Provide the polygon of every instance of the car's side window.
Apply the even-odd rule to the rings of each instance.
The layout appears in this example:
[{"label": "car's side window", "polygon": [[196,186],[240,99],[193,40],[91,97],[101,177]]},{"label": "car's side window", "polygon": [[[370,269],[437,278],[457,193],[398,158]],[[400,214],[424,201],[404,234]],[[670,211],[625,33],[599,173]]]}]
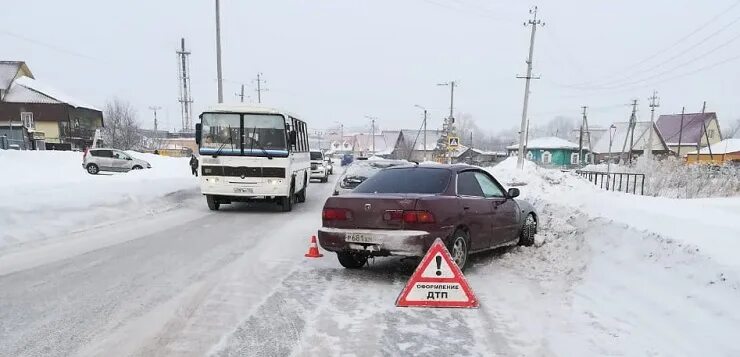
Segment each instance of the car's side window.
[{"label": "car's side window", "polygon": [[96,150],[95,152],[97,157],[103,157],[108,158],[112,157],[112,151],[110,150]]},{"label": "car's side window", "polygon": [[475,172],[475,177],[481,188],[486,198],[501,198],[506,197],[502,189],[496,184],[486,175],[480,172]]},{"label": "car's side window", "polygon": [[457,183],[457,191],[458,195],[467,196],[485,197],[480,185],[477,180],[473,171],[466,171],[458,174]]},{"label": "car's side window", "polygon": [[124,160],[126,159],[126,155],[120,152],[114,151],[113,154],[113,158],[117,159]]}]

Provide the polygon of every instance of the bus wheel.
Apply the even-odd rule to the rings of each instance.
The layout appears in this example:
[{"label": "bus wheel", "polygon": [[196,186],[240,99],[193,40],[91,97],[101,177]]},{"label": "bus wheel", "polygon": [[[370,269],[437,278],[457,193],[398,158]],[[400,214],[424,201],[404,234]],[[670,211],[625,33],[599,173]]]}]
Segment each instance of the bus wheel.
[{"label": "bus wheel", "polygon": [[210,210],[216,211],[218,210],[220,206],[220,202],[217,201],[213,195],[208,195],[206,196],[207,204]]},{"label": "bus wheel", "polygon": [[292,184],[291,185],[290,191],[287,197],[283,197],[282,200],[282,209],[284,212],[288,212],[292,210],[292,205],[294,201],[295,197],[295,186],[296,185]]},{"label": "bus wheel", "polygon": [[307,187],[307,181],[308,181],[306,176],[304,176],[304,182],[302,190],[298,192],[298,194],[296,196],[296,202],[299,203],[303,203],[306,201]]}]

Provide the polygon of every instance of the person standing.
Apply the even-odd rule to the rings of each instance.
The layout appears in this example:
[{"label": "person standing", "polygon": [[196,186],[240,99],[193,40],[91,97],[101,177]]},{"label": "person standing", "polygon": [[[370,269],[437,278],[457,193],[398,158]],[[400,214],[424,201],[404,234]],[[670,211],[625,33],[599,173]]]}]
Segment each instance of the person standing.
[{"label": "person standing", "polygon": [[194,153],[193,155],[192,153],[191,158],[189,163],[190,163],[191,170],[193,175],[197,177],[198,175],[198,160]]}]

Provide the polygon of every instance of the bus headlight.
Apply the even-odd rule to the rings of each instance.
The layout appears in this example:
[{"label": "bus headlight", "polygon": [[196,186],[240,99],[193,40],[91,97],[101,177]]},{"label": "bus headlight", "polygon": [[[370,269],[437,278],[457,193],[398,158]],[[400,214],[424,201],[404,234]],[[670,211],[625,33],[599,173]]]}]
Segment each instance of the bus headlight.
[{"label": "bus headlight", "polygon": [[268,179],[267,182],[270,185],[278,185],[283,183],[283,180],[281,179]]}]

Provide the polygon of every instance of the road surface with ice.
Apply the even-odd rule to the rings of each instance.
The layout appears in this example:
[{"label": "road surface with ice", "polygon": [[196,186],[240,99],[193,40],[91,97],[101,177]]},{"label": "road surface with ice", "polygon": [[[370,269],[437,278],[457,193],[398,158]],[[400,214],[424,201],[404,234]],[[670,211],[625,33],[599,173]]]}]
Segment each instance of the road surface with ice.
[{"label": "road surface with ice", "polygon": [[[519,177],[505,167],[495,172],[506,184],[519,184],[524,194],[542,212],[537,247],[503,249],[473,257],[466,275],[481,304],[479,310],[394,308],[395,299],[414,268],[414,260],[378,259],[365,269],[352,271],[341,268],[332,253],[314,261],[303,258],[310,237],[320,225],[320,210],[333,184],[311,183],[307,202],[289,213],[276,212],[276,205],[227,205],[219,212],[210,212],[194,187],[174,191],[129,213],[43,240],[24,239],[21,229],[13,237],[20,242],[0,250],[0,356],[101,355],[109,356],[192,355],[236,356],[419,355],[545,355],[576,356],[608,355],[723,356],[739,355],[740,311],[735,307],[740,296],[737,266],[673,237],[668,237],[638,221],[633,225],[618,218],[617,204],[598,212],[588,200],[560,202],[561,196],[578,192],[595,200],[653,200],[597,191],[565,173],[535,172]],[[714,224],[717,233],[737,234],[737,199],[706,201],[701,205],[724,221]],[[729,248],[727,237],[706,237]]]}]

